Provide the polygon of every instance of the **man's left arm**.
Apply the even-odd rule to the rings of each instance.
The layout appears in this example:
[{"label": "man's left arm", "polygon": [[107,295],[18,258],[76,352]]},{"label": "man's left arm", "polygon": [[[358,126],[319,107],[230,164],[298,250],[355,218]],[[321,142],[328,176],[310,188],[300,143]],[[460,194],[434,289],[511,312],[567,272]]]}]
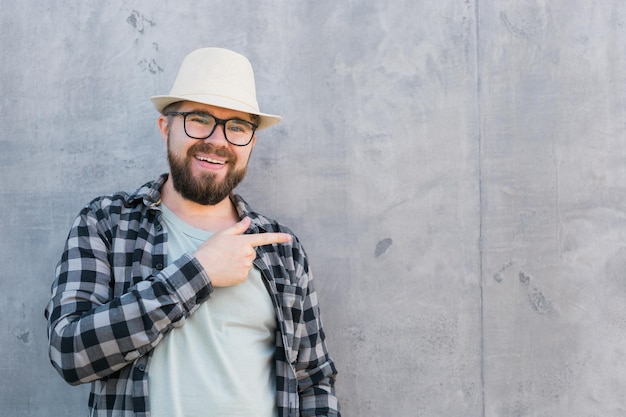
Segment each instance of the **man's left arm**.
[{"label": "man's left arm", "polygon": [[327,349],[317,296],[310,271],[307,271],[308,280],[305,290],[305,296],[303,308],[303,325],[296,367],[296,373],[298,381],[300,400],[300,412],[302,417],[325,416],[340,417],[339,406],[334,387],[337,372],[334,362],[330,356]]}]

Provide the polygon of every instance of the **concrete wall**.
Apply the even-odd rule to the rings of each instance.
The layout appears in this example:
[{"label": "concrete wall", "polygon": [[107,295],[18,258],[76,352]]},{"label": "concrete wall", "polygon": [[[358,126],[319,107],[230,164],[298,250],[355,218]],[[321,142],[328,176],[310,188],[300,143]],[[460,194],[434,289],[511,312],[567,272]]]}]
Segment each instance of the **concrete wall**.
[{"label": "concrete wall", "polygon": [[54,2],[39,0],[0,1],[0,89],[0,265],[0,413],[17,417],[85,415],[86,387],[67,387],[48,364],[43,311],[63,241],[78,210],[94,196],[121,189],[130,190],[166,170],[166,160],[148,96],[168,92],[183,55],[200,46],[225,46],[246,54],[255,65],[261,108],[285,116],[282,125],[261,133],[248,178],[239,190],[255,207],[291,226],[305,242],[316,274],[329,343],[341,372],[337,389],[346,416],[571,417],[626,416],[626,360],[626,185],[626,3],[621,0],[503,0],[289,1],[188,1]]}]

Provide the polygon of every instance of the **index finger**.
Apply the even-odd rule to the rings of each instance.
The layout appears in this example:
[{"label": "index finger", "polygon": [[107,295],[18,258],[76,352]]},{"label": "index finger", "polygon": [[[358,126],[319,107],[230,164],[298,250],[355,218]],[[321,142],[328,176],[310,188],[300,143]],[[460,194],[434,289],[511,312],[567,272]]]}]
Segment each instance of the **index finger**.
[{"label": "index finger", "polygon": [[286,243],[291,241],[292,236],[286,233],[281,233],[270,232],[266,233],[246,235],[242,236],[242,237],[247,239],[249,243],[253,246],[259,246],[268,245],[276,243]]}]

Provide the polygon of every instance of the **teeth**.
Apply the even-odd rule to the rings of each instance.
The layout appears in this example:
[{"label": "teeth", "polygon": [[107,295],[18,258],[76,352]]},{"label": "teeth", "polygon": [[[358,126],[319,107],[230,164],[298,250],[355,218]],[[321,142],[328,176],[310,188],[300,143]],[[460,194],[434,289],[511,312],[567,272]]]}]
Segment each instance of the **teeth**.
[{"label": "teeth", "polygon": [[211,163],[223,165],[226,163],[223,161],[215,160],[210,158],[204,157],[196,156],[197,159]]}]

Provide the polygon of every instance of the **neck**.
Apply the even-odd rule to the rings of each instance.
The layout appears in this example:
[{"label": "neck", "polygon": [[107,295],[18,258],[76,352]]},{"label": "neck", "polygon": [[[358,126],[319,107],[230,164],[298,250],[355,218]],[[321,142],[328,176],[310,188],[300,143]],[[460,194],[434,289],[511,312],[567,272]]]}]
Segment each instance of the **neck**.
[{"label": "neck", "polygon": [[215,205],[203,205],[183,198],[174,188],[171,178],[168,178],[162,189],[161,201],[175,214],[181,219],[192,226],[208,231],[216,233],[229,227],[236,223],[239,219],[235,206],[228,197]]}]

